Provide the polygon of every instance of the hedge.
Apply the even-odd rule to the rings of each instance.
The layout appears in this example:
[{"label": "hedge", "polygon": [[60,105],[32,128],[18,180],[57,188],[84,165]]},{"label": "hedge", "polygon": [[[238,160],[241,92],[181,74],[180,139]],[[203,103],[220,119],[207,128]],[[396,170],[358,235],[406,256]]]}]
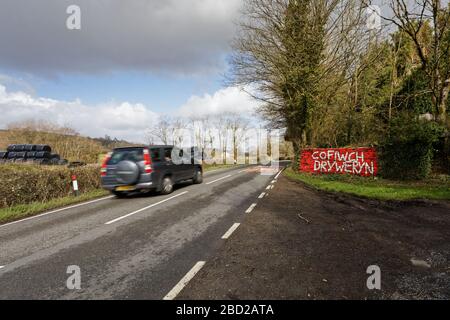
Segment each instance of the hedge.
[{"label": "hedge", "polygon": [[34,202],[44,202],[53,199],[68,196],[73,194],[71,179],[72,175],[76,175],[78,181],[80,193],[89,192],[100,188],[100,170],[99,166],[95,165],[73,168],[48,166],[26,165],[18,165],[11,164],[0,166],[0,208],[21,204],[28,204]]},{"label": "hedge", "polygon": [[388,179],[411,180],[420,180],[428,177],[431,171],[432,161],[434,152],[433,145],[442,134],[442,128],[433,122],[419,121],[409,118],[399,118],[394,120],[387,134],[380,144],[380,158],[381,176]]}]

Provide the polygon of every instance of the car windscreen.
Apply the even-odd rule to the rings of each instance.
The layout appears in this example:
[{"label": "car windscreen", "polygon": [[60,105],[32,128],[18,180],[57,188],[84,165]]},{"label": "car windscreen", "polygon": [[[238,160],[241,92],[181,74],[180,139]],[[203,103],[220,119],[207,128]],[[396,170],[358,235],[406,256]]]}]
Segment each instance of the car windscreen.
[{"label": "car windscreen", "polygon": [[110,165],[115,165],[122,161],[125,161],[140,162],[144,160],[143,152],[143,148],[131,148],[129,149],[119,149],[114,151],[110,159],[107,164]]}]

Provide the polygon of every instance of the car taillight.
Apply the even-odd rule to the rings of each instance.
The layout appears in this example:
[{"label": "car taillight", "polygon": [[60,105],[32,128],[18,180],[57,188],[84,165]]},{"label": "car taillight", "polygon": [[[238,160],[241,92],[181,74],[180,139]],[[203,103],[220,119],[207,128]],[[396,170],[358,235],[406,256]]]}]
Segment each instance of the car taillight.
[{"label": "car taillight", "polygon": [[144,149],[144,159],[145,173],[152,173],[153,170],[151,165],[152,165],[150,154],[149,150],[148,149]]},{"label": "car taillight", "polygon": [[106,176],[107,172],[107,164],[109,161],[111,157],[111,153],[108,153],[105,157],[102,164],[101,169],[101,177]]}]

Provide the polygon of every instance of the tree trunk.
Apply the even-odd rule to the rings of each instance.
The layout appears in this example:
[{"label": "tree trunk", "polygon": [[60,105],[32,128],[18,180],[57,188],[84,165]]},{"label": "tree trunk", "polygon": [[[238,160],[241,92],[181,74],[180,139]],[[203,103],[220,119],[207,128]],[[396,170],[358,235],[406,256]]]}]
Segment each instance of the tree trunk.
[{"label": "tree trunk", "polygon": [[443,89],[440,101],[438,107],[438,119],[437,117],[438,122],[445,126],[448,130],[447,117],[447,105],[449,93],[449,86],[447,86]]},{"label": "tree trunk", "polygon": [[300,139],[292,139],[293,146],[294,152],[294,162],[292,166],[294,170],[295,171],[299,171],[300,167],[300,159],[301,153],[303,146]]}]

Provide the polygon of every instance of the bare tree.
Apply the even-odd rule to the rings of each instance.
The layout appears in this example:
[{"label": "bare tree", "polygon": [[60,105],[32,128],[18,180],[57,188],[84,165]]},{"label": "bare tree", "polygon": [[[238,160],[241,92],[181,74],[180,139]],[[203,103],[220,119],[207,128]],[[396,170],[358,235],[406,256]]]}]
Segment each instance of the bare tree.
[{"label": "bare tree", "polygon": [[158,142],[166,145],[169,144],[170,138],[171,123],[171,119],[166,116],[162,116],[159,120],[156,125],[155,125],[150,129],[147,131],[146,136],[148,141],[151,145],[156,143],[155,142],[155,141],[159,141]]},{"label": "bare tree", "polygon": [[330,97],[348,77],[360,51],[367,45],[366,28],[361,27],[364,22],[363,7],[359,1],[348,0],[246,0],[243,12],[243,18],[239,25],[240,32],[233,44],[232,72],[231,83],[258,89],[250,95],[266,103],[261,111],[275,128],[286,128],[286,137],[293,142],[297,153],[302,146],[311,142],[308,131],[311,126],[312,116],[318,104]]},{"label": "bare tree", "polygon": [[238,149],[242,144],[245,133],[249,126],[249,120],[244,117],[240,115],[236,114],[228,114],[228,123],[227,127],[231,130],[231,134],[233,153],[233,160],[237,162],[238,160]]}]

